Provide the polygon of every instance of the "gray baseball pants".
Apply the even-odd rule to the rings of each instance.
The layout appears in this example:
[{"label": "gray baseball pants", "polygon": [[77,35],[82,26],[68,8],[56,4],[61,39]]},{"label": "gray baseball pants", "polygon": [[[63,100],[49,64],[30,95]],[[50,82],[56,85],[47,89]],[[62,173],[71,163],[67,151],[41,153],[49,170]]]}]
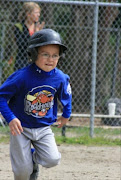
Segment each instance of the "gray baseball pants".
[{"label": "gray baseball pants", "polygon": [[[33,170],[33,159],[34,161],[34,162],[39,164],[43,166],[43,167],[47,167],[47,168],[55,166],[60,163],[61,155],[58,150],[57,147],[55,140],[54,135],[49,125],[45,127],[29,129],[31,128],[23,128],[24,130],[22,134],[20,135],[15,136],[11,135],[10,138],[10,153],[12,168],[14,175],[14,180],[29,180],[31,174]],[[31,150],[31,146],[32,144],[35,149],[35,151],[33,154],[33,158],[32,155]]]}]

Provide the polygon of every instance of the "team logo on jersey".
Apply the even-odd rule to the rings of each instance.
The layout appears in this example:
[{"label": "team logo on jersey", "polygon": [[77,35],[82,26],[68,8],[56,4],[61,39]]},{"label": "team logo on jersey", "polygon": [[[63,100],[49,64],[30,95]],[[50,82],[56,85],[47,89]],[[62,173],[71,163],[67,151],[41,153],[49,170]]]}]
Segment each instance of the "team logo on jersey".
[{"label": "team logo on jersey", "polygon": [[[53,96],[55,95],[53,95],[56,90],[48,86],[44,86],[36,88],[35,88],[30,91],[27,95],[25,99],[25,111],[26,113],[35,117],[39,117],[39,118],[43,117],[47,114],[48,110],[52,108],[53,106],[53,101],[54,97]],[[45,88],[46,87],[48,88]],[[52,91],[49,91],[50,90]]]},{"label": "team logo on jersey", "polygon": [[70,83],[69,83],[67,87],[67,92],[70,96],[72,93]]}]

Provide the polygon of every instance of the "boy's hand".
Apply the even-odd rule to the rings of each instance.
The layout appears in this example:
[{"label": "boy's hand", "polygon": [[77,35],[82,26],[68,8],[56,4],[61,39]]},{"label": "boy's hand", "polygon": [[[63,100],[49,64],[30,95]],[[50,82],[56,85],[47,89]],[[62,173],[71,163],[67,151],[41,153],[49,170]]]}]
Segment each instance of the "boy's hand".
[{"label": "boy's hand", "polygon": [[9,124],[10,131],[12,135],[16,136],[17,134],[21,134],[22,131],[23,133],[23,127],[22,129],[21,123],[19,119],[16,118],[12,120]]},{"label": "boy's hand", "polygon": [[60,128],[64,126],[65,124],[66,126],[66,124],[69,119],[70,118],[65,118],[61,116],[62,117],[59,117],[57,121],[58,123],[58,128]]}]

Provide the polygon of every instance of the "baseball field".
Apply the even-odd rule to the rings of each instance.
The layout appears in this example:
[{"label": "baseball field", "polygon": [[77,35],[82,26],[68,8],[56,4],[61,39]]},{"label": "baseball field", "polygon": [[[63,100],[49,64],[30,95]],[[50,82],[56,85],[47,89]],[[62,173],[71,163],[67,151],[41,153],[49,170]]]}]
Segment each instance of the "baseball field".
[{"label": "baseball field", "polygon": [[[121,148],[118,146],[113,147],[105,146],[94,146],[72,145],[68,145],[62,144],[58,146],[58,147],[62,155],[62,157],[61,164],[56,167],[48,169],[46,169],[40,166],[40,171],[39,180],[121,180]],[[3,180],[13,180],[13,174],[11,168],[10,160],[9,155],[9,144],[7,143],[1,143],[0,146],[0,179]]]}]

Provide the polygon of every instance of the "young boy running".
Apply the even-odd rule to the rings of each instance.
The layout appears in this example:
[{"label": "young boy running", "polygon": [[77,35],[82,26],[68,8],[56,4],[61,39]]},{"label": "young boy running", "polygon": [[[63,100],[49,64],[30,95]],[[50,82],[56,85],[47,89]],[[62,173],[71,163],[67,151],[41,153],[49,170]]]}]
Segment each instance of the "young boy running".
[{"label": "young boy running", "polygon": [[[66,124],[71,114],[71,101],[72,97],[71,92],[71,88],[69,82],[69,76],[65,74],[60,70],[56,67],[59,59],[62,54],[67,50],[67,46],[63,45],[59,34],[55,31],[51,29],[44,29],[37,32],[31,36],[29,43],[28,50],[28,54],[32,62],[29,66],[17,71],[10,76],[3,84],[0,88],[0,111],[6,120],[8,122],[11,134],[10,137],[10,152],[11,162],[15,180],[33,180],[37,179],[38,175],[38,164],[48,168],[55,166],[60,163],[61,155],[58,150],[53,133],[50,126],[58,120],[58,127],[60,128]],[[57,119],[57,102],[58,98],[62,105],[63,109],[62,116]],[[33,148],[31,150],[31,144]]]}]

